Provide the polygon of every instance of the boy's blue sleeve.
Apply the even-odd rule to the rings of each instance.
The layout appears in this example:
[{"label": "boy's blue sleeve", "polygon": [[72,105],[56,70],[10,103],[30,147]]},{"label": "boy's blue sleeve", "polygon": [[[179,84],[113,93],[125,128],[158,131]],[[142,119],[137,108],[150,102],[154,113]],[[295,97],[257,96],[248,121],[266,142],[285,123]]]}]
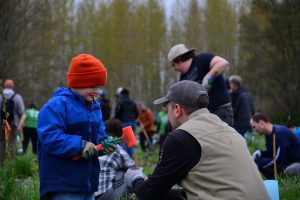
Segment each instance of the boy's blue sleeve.
[{"label": "boy's blue sleeve", "polygon": [[81,151],[81,143],[82,137],[77,135],[71,135],[65,133],[66,127],[66,112],[63,106],[58,104],[49,104],[43,108],[39,113],[38,120],[38,137],[41,144],[41,148],[42,148],[47,152],[54,155],[61,156],[74,156],[78,155]]},{"label": "boy's blue sleeve", "polygon": [[108,137],[107,136],[107,135],[105,131],[105,125],[101,117],[101,120],[98,132],[99,132],[97,135],[97,144],[99,144]]}]

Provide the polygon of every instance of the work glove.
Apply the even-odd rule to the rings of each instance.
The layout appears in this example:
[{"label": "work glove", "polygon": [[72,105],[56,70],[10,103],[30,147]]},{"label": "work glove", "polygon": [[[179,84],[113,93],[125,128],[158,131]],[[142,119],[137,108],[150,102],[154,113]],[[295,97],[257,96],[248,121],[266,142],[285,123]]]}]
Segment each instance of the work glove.
[{"label": "work glove", "polygon": [[116,150],[117,146],[116,147],[116,143],[113,138],[113,137],[110,136],[108,137],[104,140],[103,140],[101,144],[102,144],[102,151],[103,153],[108,155],[109,154],[110,154]]},{"label": "work glove", "polygon": [[82,157],[87,159],[98,156],[98,152],[96,147],[92,142],[88,142],[84,140],[82,142]]},{"label": "work glove", "polygon": [[252,155],[254,162],[257,158],[261,157],[261,151],[260,150],[256,150]]},{"label": "work glove", "polygon": [[141,167],[137,169],[129,168],[126,172],[124,176],[124,180],[126,185],[131,188],[133,187],[133,183],[138,179],[141,179],[146,180],[147,177],[145,176],[143,172],[143,167],[142,169]]},{"label": "work glove", "polygon": [[211,88],[215,79],[215,76],[213,75],[211,76],[205,76],[202,81],[202,86],[208,91],[210,91]]}]

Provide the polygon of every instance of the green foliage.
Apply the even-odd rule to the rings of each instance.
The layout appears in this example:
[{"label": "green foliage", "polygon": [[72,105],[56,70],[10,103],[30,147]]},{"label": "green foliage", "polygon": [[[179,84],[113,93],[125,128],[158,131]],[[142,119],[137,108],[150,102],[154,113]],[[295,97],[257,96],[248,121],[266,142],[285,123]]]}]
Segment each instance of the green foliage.
[{"label": "green foliage", "polygon": [[248,132],[245,134],[245,138],[247,142],[248,148],[251,154],[252,153],[256,150],[259,149],[263,150],[264,148],[265,150],[265,138],[264,136],[254,132]]},{"label": "green foliage", "polygon": [[35,200],[39,199],[39,186],[37,170],[37,163],[32,161],[33,157],[32,155],[21,155],[15,160],[7,159],[4,164],[4,165],[0,170],[0,199],[7,200],[18,200],[31,199]]},{"label": "green foliage", "polygon": [[285,125],[290,125],[299,126],[300,124],[300,116],[296,116],[292,117],[289,118],[289,116],[282,114],[272,114],[274,115],[270,115],[270,119],[269,119],[272,123],[276,124]]},{"label": "green foliage", "polygon": [[300,98],[300,83],[299,78],[300,70],[298,66],[299,61],[297,56],[300,52],[299,43],[300,45],[300,6],[299,1],[280,1],[258,0],[252,0],[249,12],[245,11],[241,18],[241,25],[240,40],[241,44],[240,53],[239,73],[247,80],[247,85],[254,95],[256,107],[271,114],[278,113],[282,113],[286,115],[295,116],[300,114],[300,106],[299,102]]},{"label": "green foliage", "polygon": [[194,0],[184,1],[176,0],[173,5],[171,16],[166,16],[162,1],[156,0],[135,1],[127,0],[103,1],[89,0],[81,1],[65,0],[57,1],[41,0],[39,1],[1,1],[0,6],[0,35],[1,69],[0,78],[14,78],[17,91],[21,93],[26,103],[35,100],[40,106],[46,102],[51,95],[54,88],[66,85],[66,74],[71,58],[80,53],[90,53],[100,58],[108,69],[108,83],[106,87],[109,97],[113,98],[115,89],[120,86],[126,87],[133,92],[131,97],[144,101],[151,107],[153,99],[164,93],[171,84],[179,79],[167,61],[167,53],[171,46],[177,43],[185,43],[189,46],[197,48],[197,51],[209,51],[226,58],[230,63],[230,72],[234,71],[241,75],[247,88],[252,92],[255,102],[255,107],[268,113],[280,113],[293,116],[300,114],[300,92],[299,69],[300,15],[299,1],[277,1],[261,0],[239,1],[238,5],[228,0],[216,0],[204,1]]},{"label": "green foliage", "polygon": [[20,178],[29,177],[29,176],[33,176],[32,162],[31,161],[28,157],[18,157],[15,161],[14,165],[15,171],[15,175]]}]

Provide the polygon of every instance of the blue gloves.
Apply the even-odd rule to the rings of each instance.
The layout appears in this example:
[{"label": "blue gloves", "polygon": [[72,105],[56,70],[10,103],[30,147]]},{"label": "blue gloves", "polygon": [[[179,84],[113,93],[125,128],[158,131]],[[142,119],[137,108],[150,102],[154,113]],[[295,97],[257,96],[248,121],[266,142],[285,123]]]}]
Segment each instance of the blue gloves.
[{"label": "blue gloves", "polygon": [[124,180],[126,185],[131,188],[133,187],[133,183],[138,179],[142,179],[145,180],[148,178],[144,175],[143,170],[143,168],[134,169],[130,168],[126,171],[126,172],[124,176]]},{"label": "blue gloves", "polygon": [[202,81],[202,85],[207,91],[211,91],[210,90],[215,79],[215,76],[213,75],[211,76],[205,76]]}]

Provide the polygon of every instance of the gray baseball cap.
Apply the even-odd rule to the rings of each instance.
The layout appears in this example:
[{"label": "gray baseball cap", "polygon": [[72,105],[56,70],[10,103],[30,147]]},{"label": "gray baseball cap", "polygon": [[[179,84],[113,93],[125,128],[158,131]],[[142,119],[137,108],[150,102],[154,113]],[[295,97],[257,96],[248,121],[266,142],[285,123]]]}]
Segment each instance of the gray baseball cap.
[{"label": "gray baseball cap", "polygon": [[186,106],[192,107],[196,107],[197,105],[197,101],[200,95],[204,95],[208,97],[208,93],[207,92],[202,86],[202,85],[197,82],[187,80],[183,80],[176,83],[172,85],[165,96],[154,101],[154,104],[160,104],[165,103],[171,101],[171,102],[180,104]]},{"label": "gray baseball cap", "polygon": [[178,44],[174,46],[170,49],[170,50],[168,54],[168,58],[169,62],[171,62],[176,58],[181,55],[182,55],[191,51],[195,51],[195,48],[188,49],[184,44]]}]

